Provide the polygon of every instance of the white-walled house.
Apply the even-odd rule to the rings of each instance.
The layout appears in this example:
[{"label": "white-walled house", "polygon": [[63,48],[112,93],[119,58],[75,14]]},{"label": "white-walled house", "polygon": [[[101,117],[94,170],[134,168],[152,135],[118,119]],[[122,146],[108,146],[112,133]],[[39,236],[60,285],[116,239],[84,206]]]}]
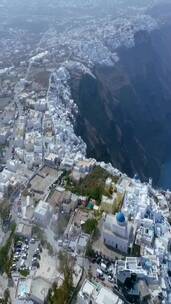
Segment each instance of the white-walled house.
[{"label": "white-walled house", "polygon": [[34,219],[35,223],[44,227],[45,227],[49,224],[52,213],[52,211],[50,205],[48,203],[41,200],[36,207],[34,213]]}]

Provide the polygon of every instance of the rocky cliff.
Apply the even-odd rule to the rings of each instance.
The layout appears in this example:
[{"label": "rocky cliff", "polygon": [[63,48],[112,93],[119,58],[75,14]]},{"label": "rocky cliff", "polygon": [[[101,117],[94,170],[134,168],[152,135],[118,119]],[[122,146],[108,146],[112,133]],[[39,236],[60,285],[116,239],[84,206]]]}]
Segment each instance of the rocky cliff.
[{"label": "rocky cliff", "polygon": [[113,165],[130,175],[137,173],[144,179],[151,177],[157,182],[160,175],[161,166],[171,152],[171,85],[171,26],[167,24],[149,34],[149,33],[142,31],[136,34],[135,39],[135,46],[131,48],[122,48],[118,50],[120,61],[113,67],[108,67],[100,65],[96,65],[93,72],[96,77],[95,78],[88,74],[83,74],[75,75],[73,72],[71,83],[73,97],[79,108],[79,115],[77,119],[76,131],[83,139],[86,143],[88,148],[88,155],[95,157],[99,160],[111,161]]}]

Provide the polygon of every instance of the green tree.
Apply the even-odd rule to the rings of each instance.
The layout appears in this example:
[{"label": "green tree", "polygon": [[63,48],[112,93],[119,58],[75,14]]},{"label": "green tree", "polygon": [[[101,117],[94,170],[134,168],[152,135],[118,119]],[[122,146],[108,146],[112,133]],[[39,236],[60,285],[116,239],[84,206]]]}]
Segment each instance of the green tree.
[{"label": "green tree", "polygon": [[52,304],[67,304],[70,299],[72,295],[73,289],[73,267],[74,263],[73,261],[68,255],[61,252],[59,254],[60,266],[60,270],[64,275],[64,280],[62,285],[58,287],[55,283],[53,287],[52,286],[52,290],[50,290],[48,296],[47,303]]},{"label": "green tree", "polygon": [[86,252],[86,256],[89,258],[94,258],[95,257],[95,253],[93,249],[92,250],[92,246],[90,242],[90,240],[87,245]]},{"label": "green tree", "polygon": [[10,275],[10,268],[11,262],[10,264],[11,259],[10,250],[12,243],[16,226],[15,223],[12,227],[12,230],[9,237],[6,242],[4,246],[0,248],[0,270],[3,274],[4,272],[9,275]]},{"label": "green tree", "polygon": [[10,297],[10,292],[8,288],[6,290],[5,288],[4,295],[4,299],[5,303],[9,303]]},{"label": "green tree", "polygon": [[82,227],[84,232],[88,234],[91,234],[96,230],[97,226],[98,223],[96,219],[88,219],[83,225]]},{"label": "green tree", "polygon": [[1,205],[0,216],[3,221],[4,221],[9,218],[10,214],[10,205],[8,201],[6,200],[4,200]]},{"label": "green tree", "polygon": [[0,303],[5,304],[11,303],[10,297],[10,293],[8,287],[6,290],[5,288],[4,294],[2,299],[0,299]]}]

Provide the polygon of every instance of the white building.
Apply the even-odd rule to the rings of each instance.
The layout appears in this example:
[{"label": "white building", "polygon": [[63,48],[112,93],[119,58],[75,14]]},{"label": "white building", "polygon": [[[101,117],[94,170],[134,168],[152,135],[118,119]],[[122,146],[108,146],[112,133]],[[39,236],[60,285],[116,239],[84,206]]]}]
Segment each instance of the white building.
[{"label": "white building", "polygon": [[81,179],[79,178],[83,178],[92,171],[96,164],[96,161],[97,160],[89,158],[91,159],[87,159],[79,160],[77,161],[75,166],[74,167],[72,172],[72,176],[73,180],[78,181]]},{"label": "white building", "polygon": [[95,304],[104,304],[108,303],[115,304],[122,304],[123,302],[120,298],[109,289],[108,288],[102,287],[99,292],[95,300]]},{"label": "white building", "polygon": [[27,168],[31,170],[33,168],[34,164],[34,153],[30,152],[28,153],[27,151],[26,154],[24,156],[24,160],[27,167]]},{"label": "white building", "polygon": [[152,247],[152,246],[154,239],[154,226],[152,222],[152,224],[149,228],[146,224],[146,226],[140,226],[137,230],[136,240],[135,243],[141,246],[144,245],[151,247]]},{"label": "white building", "polygon": [[38,99],[40,100],[36,100],[38,101],[36,102],[34,107],[35,109],[36,110],[41,112],[45,112],[47,109],[47,103],[45,99]]},{"label": "white building", "polygon": [[77,300],[77,304],[123,304],[123,301],[109,289],[100,285],[95,285],[91,282],[89,280],[85,280],[78,294]]},{"label": "white building", "polygon": [[24,160],[24,150],[18,147],[16,148],[15,149],[15,154],[18,159],[23,162]]},{"label": "white building", "polygon": [[34,219],[37,224],[45,227],[46,226],[49,224],[52,212],[50,211],[52,211],[50,206],[47,202],[41,201],[39,201],[39,202],[35,209],[34,214]]},{"label": "white building", "polygon": [[54,153],[48,153],[50,154],[46,155],[44,160],[46,165],[47,165],[51,167],[56,167],[56,166],[58,162],[58,155]]},{"label": "white building", "polygon": [[25,148],[27,152],[33,152],[34,148],[35,134],[35,132],[29,132],[31,133],[26,133],[25,136]]},{"label": "white building", "polygon": [[63,159],[61,163],[61,169],[65,170],[69,170],[68,171],[72,169],[74,165],[74,160],[66,157],[66,158]]},{"label": "white building", "polygon": [[91,172],[95,166],[96,164],[96,160],[94,159],[82,159],[84,160],[80,160],[76,163],[76,167],[75,165],[74,169],[79,171],[80,173],[87,174]]},{"label": "white building", "polygon": [[6,169],[4,169],[0,174],[0,192],[4,193],[2,194],[7,194],[9,185],[10,185],[10,179],[13,175],[12,172],[11,172]]},{"label": "white building", "polygon": [[34,153],[34,165],[38,165],[38,166],[42,164],[42,152],[37,152],[39,153]]},{"label": "white building", "polygon": [[2,194],[7,194],[9,185],[9,181],[1,181],[0,184],[0,192],[4,193]]},{"label": "white building", "polygon": [[140,279],[146,279],[147,283],[150,284],[158,284],[160,278],[159,277],[159,273],[160,273],[159,269],[160,263],[158,258],[154,254],[154,256],[143,257],[139,258],[133,257],[128,257],[123,261],[124,260],[119,260],[117,261],[116,270],[116,276],[117,280],[121,280],[124,284],[126,278],[131,276],[131,274],[136,274],[137,278]]},{"label": "white building", "polygon": [[30,130],[41,130],[41,120],[42,114],[40,112],[32,110],[30,110],[27,120],[27,129]]},{"label": "white building", "polygon": [[78,204],[78,196],[75,194],[70,193],[72,192],[67,191],[64,198],[62,205],[62,208],[64,212],[69,214],[72,211],[74,211]]},{"label": "white building", "polygon": [[105,186],[106,190],[108,190],[109,191],[112,185],[112,179],[109,177],[108,177],[105,182]]},{"label": "white building", "polygon": [[84,253],[86,249],[88,241],[89,241],[89,235],[83,233],[79,236],[77,244],[77,250],[78,254]]},{"label": "white building", "polygon": [[103,226],[103,237],[104,243],[108,246],[112,247],[113,249],[118,250],[127,254],[129,249],[132,245],[133,232],[133,228],[132,225],[127,222],[123,213],[121,212],[120,212],[115,215],[117,216],[111,215],[107,215]]},{"label": "white building", "polygon": [[16,160],[10,160],[12,159],[8,160],[6,165],[8,170],[12,172],[16,172],[19,167],[19,162]]},{"label": "white building", "polygon": [[7,128],[3,127],[5,128],[1,128],[0,133],[0,144],[5,144],[7,140],[10,135],[10,130],[11,129]]},{"label": "white building", "polygon": [[122,210],[127,217],[131,217],[137,224],[138,226],[141,222],[141,219],[143,219],[147,209],[147,206],[150,205],[150,199],[148,193],[148,185],[145,185],[138,182],[131,183],[131,184],[127,186],[127,188],[125,196],[123,205]]},{"label": "white building", "polygon": [[29,297],[34,303],[43,304],[45,300],[49,290],[51,288],[51,284],[46,280],[40,277],[39,277],[32,279],[32,282],[30,290],[30,297]]},{"label": "white building", "polygon": [[96,288],[94,284],[87,280],[86,280],[82,286],[78,294],[77,303],[78,304],[90,304],[93,298],[94,294],[96,290]]}]

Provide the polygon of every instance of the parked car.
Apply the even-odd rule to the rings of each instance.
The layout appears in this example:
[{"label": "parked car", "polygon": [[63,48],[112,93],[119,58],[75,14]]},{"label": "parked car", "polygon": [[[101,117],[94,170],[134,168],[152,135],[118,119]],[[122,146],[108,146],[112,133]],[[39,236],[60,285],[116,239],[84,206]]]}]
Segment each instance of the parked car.
[{"label": "parked car", "polygon": [[101,264],[100,266],[102,271],[106,271],[107,269],[107,268],[106,264],[102,263]]},{"label": "parked car", "polygon": [[104,276],[100,276],[99,278],[102,282],[103,280],[104,282],[105,278]]},{"label": "parked car", "polygon": [[26,237],[25,242],[25,244],[28,245],[29,243],[28,239]]},{"label": "parked car", "polygon": [[17,262],[20,258],[19,256],[13,256],[13,262]]},{"label": "parked car", "polygon": [[31,244],[34,244],[35,243],[35,239],[33,238],[31,238],[30,241]]},{"label": "parked car", "polygon": [[17,269],[16,265],[12,265],[11,267],[11,271],[17,271]]},{"label": "parked car", "polygon": [[39,259],[40,261],[41,257],[40,254],[34,253],[33,258]]},{"label": "parked car", "polygon": [[99,256],[96,260],[96,263],[99,264],[101,263],[101,258]]},{"label": "parked car", "polygon": [[114,292],[116,290],[119,290],[119,287],[115,284],[113,288]]},{"label": "parked car", "polygon": [[17,251],[14,255],[14,259],[17,259],[21,257],[21,254],[18,252]]},{"label": "parked car", "polygon": [[21,245],[17,245],[15,246],[15,250],[21,250],[22,246],[22,243]]},{"label": "parked car", "polygon": [[39,262],[37,261],[33,261],[32,263],[32,267],[34,267],[39,268],[40,266]]},{"label": "parked car", "polygon": [[96,262],[96,258],[92,258],[91,261],[94,265]]},{"label": "parked car", "polygon": [[108,276],[108,280],[111,284],[112,282],[113,284],[114,280],[112,276]]},{"label": "parked car", "polygon": [[25,260],[23,258],[20,263],[20,268],[25,266]]},{"label": "parked car", "polygon": [[15,254],[20,254],[22,250],[21,248],[17,248],[15,251]]},{"label": "parked car", "polygon": [[22,255],[22,259],[25,260],[27,259],[27,254],[26,253]]}]

